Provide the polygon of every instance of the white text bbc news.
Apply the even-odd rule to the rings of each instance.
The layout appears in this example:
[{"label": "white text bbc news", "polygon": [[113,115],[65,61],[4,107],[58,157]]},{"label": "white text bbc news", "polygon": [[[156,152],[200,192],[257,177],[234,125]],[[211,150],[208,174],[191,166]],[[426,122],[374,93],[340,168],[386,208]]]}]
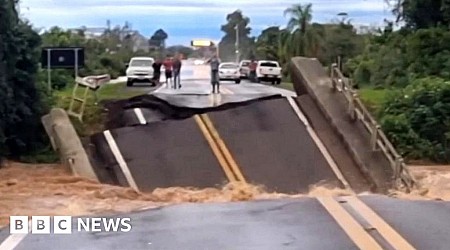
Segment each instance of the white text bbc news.
[{"label": "white text bbc news", "polygon": [[104,217],[84,218],[72,218],[72,216],[31,216],[31,220],[29,216],[10,216],[10,234],[29,234],[27,233],[36,234],[72,234],[73,231],[82,232],[130,232],[132,229],[130,218],[108,218]]}]

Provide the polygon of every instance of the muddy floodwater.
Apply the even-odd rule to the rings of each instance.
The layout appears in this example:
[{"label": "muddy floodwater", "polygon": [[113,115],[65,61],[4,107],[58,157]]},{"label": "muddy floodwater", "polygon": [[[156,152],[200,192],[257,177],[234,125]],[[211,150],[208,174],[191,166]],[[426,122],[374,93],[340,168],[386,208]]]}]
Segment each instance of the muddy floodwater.
[{"label": "muddy floodwater", "polygon": [[[172,188],[156,189],[150,193],[137,193],[134,189],[101,184],[94,181],[74,176],[66,169],[59,165],[34,165],[8,162],[0,170],[0,227],[7,225],[10,215],[70,215],[75,216],[99,214],[105,215],[128,212],[168,205],[189,202],[203,203],[208,202],[228,202],[264,199],[292,198],[310,196],[325,196],[350,195],[346,190],[332,189],[319,185],[312,187],[308,194],[291,195],[265,192],[263,187],[239,183],[223,185],[223,187],[202,189],[173,187]],[[441,171],[446,167],[435,168],[417,167],[413,172],[422,184],[421,190],[416,190],[409,194],[393,192],[392,196],[413,199],[437,199],[450,200],[450,171]]]}]

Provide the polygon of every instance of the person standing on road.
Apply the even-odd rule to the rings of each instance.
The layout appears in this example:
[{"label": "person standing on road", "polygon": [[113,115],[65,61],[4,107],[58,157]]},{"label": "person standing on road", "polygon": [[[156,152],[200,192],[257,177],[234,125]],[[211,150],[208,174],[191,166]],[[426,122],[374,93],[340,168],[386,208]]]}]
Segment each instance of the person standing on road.
[{"label": "person standing on road", "polygon": [[250,79],[252,82],[256,82],[256,72],[257,64],[255,60],[252,60],[249,66],[250,72]]},{"label": "person standing on road", "polygon": [[160,83],[161,70],[162,64],[162,63],[160,59],[157,59],[153,64],[152,66],[154,70],[153,82],[152,85],[155,86]]},{"label": "person standing on road", "polygon": [[209,61],[208,59],[208,63],[210,63],[211,71],[211,77],[212,91],[213,95],[215,93],[220,93],[220,88],[219,69],[220,61],[217,57],[217,55],[214,55]]},{"label": "person standing on road", "polygon": [[173,63],[174,88],[177,89],[177,88],[181,88],[181,82],[180,75],[182,63],[181,60],[181,55],[177,55],[174,60]]},{"label": "person standing on road", "polygon": [[171,83],[172,77],[172,61],[170,57],[167,57],[164,62],[163,65],[165,69],[165,73],[166,81],[165,81],[168,87]]}]

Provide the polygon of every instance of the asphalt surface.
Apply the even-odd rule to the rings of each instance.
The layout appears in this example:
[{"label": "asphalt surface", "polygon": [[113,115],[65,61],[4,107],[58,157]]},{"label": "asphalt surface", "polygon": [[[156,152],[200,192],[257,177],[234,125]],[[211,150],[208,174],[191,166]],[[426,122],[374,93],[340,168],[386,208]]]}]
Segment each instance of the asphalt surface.
[{"label": "asphalt surface", "polygon": [[210,118],[244,174],[250,182],[264,185],[271,191],[290,193],[307,192],[310,186],[323,181],[332,183],[337,187],[338,181],[325,159],[307,132],[306,127],[299,119],[285,98],[256,102],[249,105],[223,111],[209,113]]},{"label": "asphalt surface", "polygon": [[[110,131],[117,144],[140,191],[152,191],[156,188],[173,187],[197,187],[201,188],[218,186],[224,184],[226,179],[217,160],[214,156],[206,140],[192,117],[184,120],[176,121],[167,121],[149,124],[145,126],[127,127]],[[103,158],[110,161],[106,164],[114,169],[115,176],[118,180],[120,185],[125,186],[129,185],[124,174],[115,158],[112,154],[108,144],[105,141],[95,145],[105,154]],[[100,181],[107,181],[105,178]]]},{"label": "asphalt surface", "polygon": [[450,248],[450,239],[449,235],[450,225],[450,202],[434,201],[401,201],[394,199],[388,199],[382,196],[368,196],[361,199],[368,205],[398,232],[404,236],[410,243],[418,249],[440,249],[445,250]]},{"label": "asphalt surface", "polygon": [[[71,235],[28,235],[17,245],[16,250],[53,249],[68,249],[72,250],[91,249],[200,249],[269,249],[359,249],[352,241],[324,207],[315,198],[302,198],[281,200],[206,204],[184,204],[117,216],[118,218],[131,217],[131,232],[79,232],[74,229]],[[406,201],[378,196],[364,196],[360,198],[374,210],[404,238],[417,249],[448,249],[449,243],[448,231],[450,224],[448,217],[450,206],[448,202],[434,202]],[[7,234],[7,228],[0,231],[0,244]],[[77,228],[74,222],[73,229]]]},{"label": "asphalt surface", "polygon": [[[328,164],[307,132],[305,126],[298,118],[284,97],[241,104],[241,106],[231,106],[227,109],[207,113],[247,180],[252,183],[265,186],[270,191],[289,193],[307,192],[311,185],[326,182],[334,187],[340,185]],[[224,184],[226,180],[223,175],[223,171],[195,121],[192,117],[187,119],[156,122],[141,126],[127,127],[112,130],[111,133],[140,190],[149,191],[159,187],[188,186],[201,187],[212,187]],[[103,182],[109,183],[111,179],[116,178],[121,185],[127,186],[127,182],[106,140],[102,139],[104,134],[93,136],[92,140],[104,162],[101,166],[111,166],[115,173],[110,179],[105,179],[98,167],[97,172]]]}]

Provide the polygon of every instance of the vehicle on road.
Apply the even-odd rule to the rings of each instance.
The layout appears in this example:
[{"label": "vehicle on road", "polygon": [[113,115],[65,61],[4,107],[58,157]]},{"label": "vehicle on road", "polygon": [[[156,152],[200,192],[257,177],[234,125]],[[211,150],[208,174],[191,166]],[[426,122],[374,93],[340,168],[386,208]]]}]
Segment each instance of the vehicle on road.
[{"label": "vehicle on road", "polygon": [[153,64],[155,60],[151,57],[132,57],[128,65],[128,67],[126,71],[127,81],[127,86],[131,86],[136,82],[147,82],[151,83],[153,78],[154,73]]},{"label": "vehicle on road", "polygon": [[277,61],[269,61],[263,60],[258,62],[256,70],[256,77],[257,82],[270,82],[273,84],[271,85],[277,84],[277,85],[281,83],[282,75],[282,69]]},{"label": "vehicle on road", "polygon": [[194,61],[194,65],[202,65],[206,62],[204,60],[200,59],[195,59]]},{"label": "vehicle on road", "polygon": [[245,78],[245,79],[249,78],[250,70],[249,66],[251,62],[250,60],[242,60],[239,65],[239,69],[241,76],[241,78]]},{"label": "vehicle on road", "polygon": [[238,65],[235,63],[221,63],[219,66],[219,80],[222,81],[228,80],[231,81],[235,81],[236,84],[239,84],[241,81],[239,69],[239,65]]}]

